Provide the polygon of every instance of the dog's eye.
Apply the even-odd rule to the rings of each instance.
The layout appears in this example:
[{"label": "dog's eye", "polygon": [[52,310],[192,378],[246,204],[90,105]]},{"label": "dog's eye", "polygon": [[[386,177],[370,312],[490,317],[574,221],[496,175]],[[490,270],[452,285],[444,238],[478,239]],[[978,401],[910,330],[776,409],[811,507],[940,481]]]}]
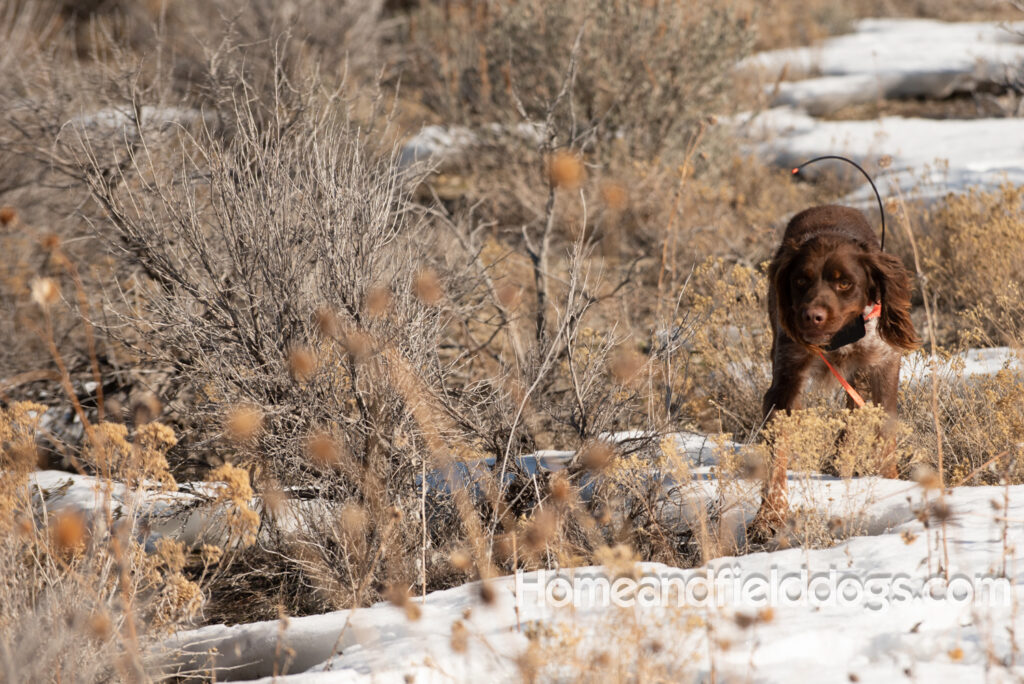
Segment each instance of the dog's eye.
[{"label": "dog's eye", "polygon": [[841,291],[841,292],[849,290],[852,286],[852,282],[848,280],[839,280],[836,284],[837,290]]},{"label": "dog's eye", "polygon": [[795,279],[795,283],[797,287],[804,288],[808,286],[810,282],[808,278],[803,276],[800,276]]}]

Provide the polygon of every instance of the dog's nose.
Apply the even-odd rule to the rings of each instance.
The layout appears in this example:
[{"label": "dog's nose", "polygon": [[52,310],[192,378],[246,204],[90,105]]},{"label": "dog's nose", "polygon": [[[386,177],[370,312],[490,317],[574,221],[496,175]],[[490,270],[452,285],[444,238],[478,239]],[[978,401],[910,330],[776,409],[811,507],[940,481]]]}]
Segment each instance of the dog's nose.
[{"label": "dog's nose", "polygon": [[827,315],[825,309],[818,307],[811,307],[804,310],[803,315],[805,322],[816,326],[820,326],[825,322]]}]

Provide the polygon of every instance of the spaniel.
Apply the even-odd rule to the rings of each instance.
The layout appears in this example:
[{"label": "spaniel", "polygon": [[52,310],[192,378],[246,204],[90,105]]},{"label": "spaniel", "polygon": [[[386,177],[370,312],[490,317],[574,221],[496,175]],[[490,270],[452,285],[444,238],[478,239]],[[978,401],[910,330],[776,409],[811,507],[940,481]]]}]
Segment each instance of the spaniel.
[{"label": "spaniel", "polygon": [[[763,398],[763,412],[766,422],[774,413],[799,408],[799,396],[808,383],[835,382],[849,384],[847,403],[849,407],[863,403],[859,392],[867,389],[872,399],[894,417],[896,411],[901,353],[919,346],[910,315],[911,280],[900,259],[882,251],[876,235],[861,212],[848,207],[829,205],[810,208],[794,216],[787,226],[781,244],[769,266],[768,308],[772,333],[772,383]],[[788,506],[786,476],[789,455],[775,449],[764,487],[761,507],[750,529],[753,540],[765,540],[784,524]],[[852,384],[863,379],[860,391]]]}]

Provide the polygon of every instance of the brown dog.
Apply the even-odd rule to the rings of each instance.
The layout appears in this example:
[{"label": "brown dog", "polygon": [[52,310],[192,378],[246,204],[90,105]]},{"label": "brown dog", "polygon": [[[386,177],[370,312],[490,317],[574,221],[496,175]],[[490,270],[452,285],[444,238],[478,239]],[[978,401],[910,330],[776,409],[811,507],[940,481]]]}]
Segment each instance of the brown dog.
[{"label": "brown dog", "polygon": [[[818,354],[819,349],[840,375],[852,384],[856,375],[865,379],[871,398],[892,416],[896,413],[901,351],[917,348],[918,341],[910,316],[910,278],[900,259],[882,252],[876,235],[861,212],[847,207],[829,205],[810,208],[796,215],[788,224],[781,244],[769,267],[768,307],[773,336],[772,348],[773,380],[763,399],[763,410],[766,422],[774,412],[799,408],[798,398],[807,381],[839,383]],[[750,530],[754,541],[764,541],[784,524],[788,507],[787,477],[788,455],[775,450],[765,483],[761,507]],[[853,397],[848,397],[847,406],[854,407]]]}]

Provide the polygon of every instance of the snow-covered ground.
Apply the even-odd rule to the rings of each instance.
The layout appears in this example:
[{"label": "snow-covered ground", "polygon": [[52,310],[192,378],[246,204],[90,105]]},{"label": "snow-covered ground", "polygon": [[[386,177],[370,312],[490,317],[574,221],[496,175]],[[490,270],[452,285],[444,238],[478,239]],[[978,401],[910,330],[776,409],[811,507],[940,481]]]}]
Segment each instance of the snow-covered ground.
[{"label": "snow-covered ground", "polygon": [[[834,37],[817,46],[762,52],[746,60],[741,66],[760,69],[773,97],[771,105],[798,106],[816,116],[834,111],[846,105],[885,99],[914,97],[945,98],[958,91],[973,91],[979,84],[1004,83],[1024,62],[1024,25],[992,22],[952,23],[921,19],[865,19],[858,22],[853,33]],[[784,76],[795,80],[778,80]]]},{"label": "snow-covered ground", "polygon": [[[884,196],[897,186],[904,195],[927,198],[975,187],[993,189],[1006,182],[1024,184],[1024,118],[931,119],[890,116],[864,121],[830,121],[817,118],[847,105],[897,97],[946,97],[957,91],[971,91],[980,84],[1006,83],[1024,68],[1024,40],[1019,33],[1023,26],[994,23],[950,24],[936,21],[901,19],[859,21],[854,33],[825,40],[821,46],[763,53],[748,59],[744,66],[761,69],[773,95],[772,108],[759,114],[739,116],[760,154],[787,168],[818,155],[843,154],[872,166],[883,156],[892,157],[891,167],[877,171],[876,182]],[[866,184],[844,199],[848,202],[869,204],[874,197]],[[811,73],[822,75],[800,80],[784,80]]]},{"label": "snow-covered ground", "polygon": [[129,518],[136,520],[140,541],[152,548],[153,542],[162,537],[172,537],[190,546],[203,542],[216,543],[224,537],[222,514],[212,504],[216,497],[217,483],[187,483],[178,491],[164,491],[157,488],[143,492],[133,490],[120,483],[107,484],[103,479],[64,471],[45,470],[32,473],[29,480],[30,494],[38,515],[43,516],[72,512],[84,514],[88,520],[100,522],[105,520],[108,508],[114,520]]},{"label": "snow-covered ground", "polygon": [[[418,620],[410,620],[402,609],[385,604],[366,609],[239,626],[212,626],[177,635],[167,648],[191,650],[193,657],[177,661],[189,670],[216,669],[218,679],[273,681],[275,671],[279,682],[520,681],[524,654],[531,654],[544,679],[579,673],[577,664],[611,658],[612,667],[664,668],[670,678],[735,681],[1010,681],[1024,674],[1012,629],[1022,627],[1018,611],[1024,568],[1018,567],[1014,548],[1024,544],[1024,486],[956,488],[946,497],[952,516],[946,526],[950,582],[944,581],[941,533],[933,520],[929,529],[913,513],[923,505],[923,491],[907,482],[876,480],[876,493],[865,513],[886,522],[881,534],[853,538],[832,548],[813,550],[799,548],[718,559],[700,569],[681,570],[650,562],[635,566],[635,578],[618,581],[603,567],[527,573],[491,580],[494,602],[484,603],[477,583],[427,595]],[[891,518],[896,505],[904,510],[901,521]],[[843,496],[838,490],[821,500]]]}]

